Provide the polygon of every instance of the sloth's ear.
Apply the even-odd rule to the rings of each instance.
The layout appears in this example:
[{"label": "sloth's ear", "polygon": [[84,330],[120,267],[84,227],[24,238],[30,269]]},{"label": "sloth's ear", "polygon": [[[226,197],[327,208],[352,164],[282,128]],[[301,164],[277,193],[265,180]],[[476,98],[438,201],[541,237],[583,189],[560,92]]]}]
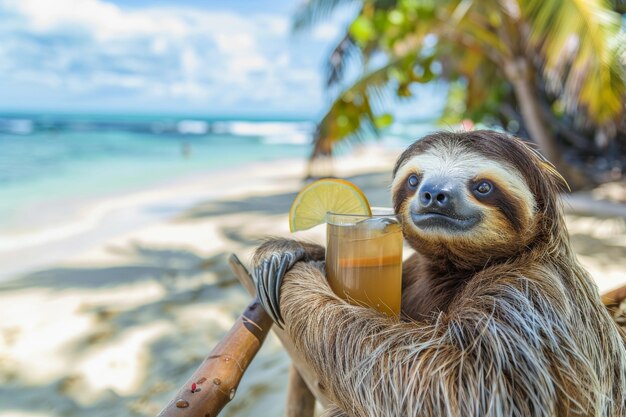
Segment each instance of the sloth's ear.
[{"label": "sloth's ear", "polygon": [[544,160],[541,164],[542,169],[550,176],[551,176],[554,181],[559,189],[562,190],[567,189],[567,191],[572,192],[571,188],[565,178],[561,175],[553,164],[546,160]]},{"label": "sloth's ear", "polygon": [[548,181],[554,185],[558,192],[566,189],[571,193],[571,189],[565,178],[560,174],[556,168],[540,151],[530,144],[528,142],[520,140],[521,143],[536,156],[539,160],[539,166],[541,170],[546,176]]}]

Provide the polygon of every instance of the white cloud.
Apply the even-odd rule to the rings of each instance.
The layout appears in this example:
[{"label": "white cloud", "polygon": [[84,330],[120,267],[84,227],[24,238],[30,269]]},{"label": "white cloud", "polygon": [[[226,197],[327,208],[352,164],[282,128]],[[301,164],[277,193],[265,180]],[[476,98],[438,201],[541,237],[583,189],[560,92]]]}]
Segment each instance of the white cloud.
[{"label": "white cloud", "polygon": [[[289,17],[269,14],[253,15],[224,11],[211,11],[186,8],[151,7],[128,9],[100,0],[0,0],[0,77],[80,94],[127,89],[148,98],[184,98],[194,101],[220,100],[232,104],[268,100],[280,104],[292,105],[297,102],[309,106],[320,99],[319,63],[312,60],[311,56],[321,56],[328,48],[309,42],[304,49],[289,40]],[[318,40],[332,38],[337,32],[326,24],[313,34]]]},{"label": "white cloud", "polygon": [[192,77],[196,76],[201,67],[201,60],[194,49],[190,48],[185,48],[182,52],[181,60],[183,73],[188,77]]},{"label": "white cloud", "polygon": [[312,34],[315,39],[323,41],[328,41],[335,40],[339,37],[340,33],[340,28],[337,24],[329,23],[321,23],[314,27]]},{"label": "white cloud", "polygon": [[228,54],[233,53],[237,53],[238,50],[248,50],[252,49],[255,45],[254,39],[252,37],[249,33],[237,33],[233,34],[223,33],[217,33],[215,39],[217,43],[218,48],[223,52]]},{"label": "white cloud", "polygon": [[45,32],[76,26],[93,34],[99,39],[103,40],[136,36],[141,35],[152,35],[165,33],[175,36],[185,36],[187,29],[183,22],[178,19],[159,12],[142,13],[135,11],[124,11],[117,6],[113,4],[98,0],[53,0],[4,0],[4,6],[13,10],[26,17],[30,28],[36,31]]}]

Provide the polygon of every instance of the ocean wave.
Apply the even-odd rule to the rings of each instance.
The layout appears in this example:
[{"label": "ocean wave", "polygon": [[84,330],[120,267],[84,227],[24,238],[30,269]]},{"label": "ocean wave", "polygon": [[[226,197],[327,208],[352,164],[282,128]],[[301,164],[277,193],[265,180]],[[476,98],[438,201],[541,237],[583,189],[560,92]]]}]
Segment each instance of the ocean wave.
[{"label": "ocean wave", "polygon": [[57,116],[33,115],[29,117],[8,115],[0,115],[0,134],[21,135],[28,135],[40,132],[52,132],[56,133],[71,132],[78,132],[82,133],[91,132],[121,132],[162,135],[207,135],[216,134],[263,138],[263,142],[269,144],[306,144],[314,128],[314,123],[306,121],[257,121],[235,120],[217,120],[198,118],[184,118],[152,117],[147,118],[115,116]]},{"label": "ocean wave", "polygon": [[182,120],[177,123],[177,129],[178,133],[182,134],[203,135],[208,133],[211,126],[208,122],[200,120]]},{"label": "ocean wave", "polygon": [[12,134],[21,135],[27,135],[33,132],[34,128],[34,124],[33,120],[27,119],[0,119],[0,132],[4,132]]},{"label": "ocean wave", "polygon": [[270,145],[307,145],[311,143],[311,137],[314,127],[313,122],[264,122],[242,121],[229,121],[227,122],[214,122],[212,125],[212,131],[217,134],[226,134],[240,136],[259,137],[262,143]]},{"label": "ocean wave", "polygon": [[261,143],[269,145],[309,145],[311,142],[311,135],[307,133],[294,133],[287,135],[273,135],[269,136],[261,137]]},{"label": "ocean wave", "polygon": [[248,136],[260,136],[281,135],[290,134],[296,132],[311,132],[314,126],[313,122],[298,122],[252,121],[217,121],[212,124],[213,131],[216,133],[227,133],[235,135]]}]

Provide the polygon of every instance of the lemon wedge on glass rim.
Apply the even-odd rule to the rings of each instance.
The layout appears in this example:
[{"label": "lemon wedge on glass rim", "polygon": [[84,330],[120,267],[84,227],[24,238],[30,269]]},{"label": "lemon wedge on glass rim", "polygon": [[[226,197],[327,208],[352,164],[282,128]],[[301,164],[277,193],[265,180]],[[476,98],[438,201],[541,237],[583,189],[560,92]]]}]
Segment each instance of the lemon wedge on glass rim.
[{"label": "lemon wedge on glass rim", "polygon": [[291,206],[289,216],[290,231],[295,232],[309,229],[325,222],[327,212],[371,216],[371,209],[365,194],[355,185],[348,181],[340,179],[321,179],[310,184],[299,192]]}]

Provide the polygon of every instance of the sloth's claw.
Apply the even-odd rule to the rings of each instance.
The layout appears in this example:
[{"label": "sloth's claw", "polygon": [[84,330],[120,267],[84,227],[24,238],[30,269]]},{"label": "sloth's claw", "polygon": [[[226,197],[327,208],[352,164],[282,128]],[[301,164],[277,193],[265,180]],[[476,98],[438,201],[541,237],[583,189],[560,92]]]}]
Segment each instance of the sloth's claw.
[{"label": "sloth's claw", "polygon": [[259,273],[257,275],[257,295],[267,313],[271,317],[274,322],[278,322],[279,317],[271,301],[270,290],[269,286],[270,282],[270,278],[273,271],[271,270],[272,262],[271,258],[263,260],[259,269]]},{"label": "sloth's claw", "polygon": [[274,292],[276,300],[279,300],[279,293],[282,283],[284,277],[287,271],[294,263],[294,255],[291,253],[285,253],[280,263],[279,268],[277,272],[277,277],[276,281],[275,292]]},{"label": "sloth's claw", "polygon": [[301,250],[297,250],[293,252],[287,252],[281,253],[273,252],[269,258],[265,258],[255,270],[255,274],[257,293],[259,300],[268,314],[279,327],[283,329],[284,321],[280,312],[280,308],[279,303],[281,286],[285,276],[289,269],[298,261],[305,257],[305,252]]},{"label": "sloth's claw", "polygon": [[264,308],[267,313],[272,319],[275,323],[277,320],[277,316],[276,318],[274,311],[263,301],[269,299],[268,294],[265,285],[264,272],[263,274],[264,269],[267,269],[267,260],[264,260],[260,266],[255,269],[255,274],[257,294],[258,299],[260,300]]}]

